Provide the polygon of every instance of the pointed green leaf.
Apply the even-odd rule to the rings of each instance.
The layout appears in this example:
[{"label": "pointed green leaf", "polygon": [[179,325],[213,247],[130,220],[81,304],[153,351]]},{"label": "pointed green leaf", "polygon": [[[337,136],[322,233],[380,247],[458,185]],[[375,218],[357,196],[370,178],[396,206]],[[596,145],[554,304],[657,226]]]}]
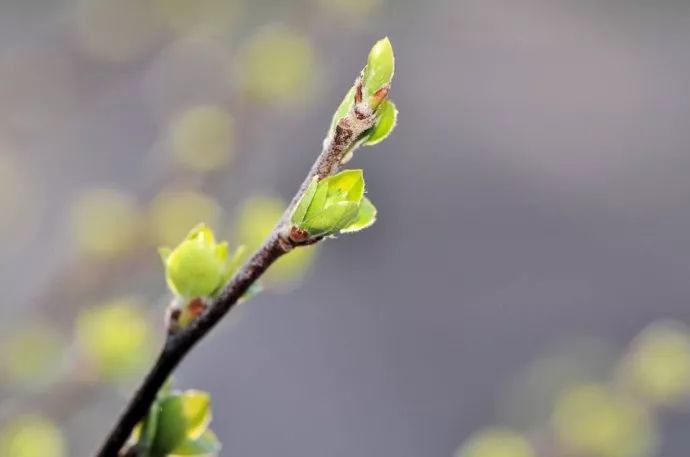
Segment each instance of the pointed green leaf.
[{"label": "pointed green leaf", "polygon": [[386,37],[377,42],[371,49],[364,72],[363,80],[364,86],[368,95],[372,95],[382,87],[390,82],[394,73],[394,55],[392,46],[389,39]]},{"label": "pointed green leaf", "polygon": [[347,115],[351,108],[354,103],[355,90],[355,86],[352,86],[343,99],[341,103],[335,113],[332,119],[331,126],[332,131],[335,127],[335,126],[341,119]]},{"label": "pointed green leaf", "polygon": [[392,132],[396,125],[397,121],[398,112],[393,102],[389,100],[385,100],[379,108],[378,111],[378,118],[377,122],[368,135],[364,144],[367,146],[372,146],[384,140]]},{"label": "pointed green leaf", "polygon": [[361,202],[356,219],[348,226],[341,230],[341,233],[348,233],[360,231],[371,226],[375,222],[377,214],[377,210],[368,198],[364,197]]},{"label": "pointed green leaf", "polygon": [[216,455],[220,451],[222,447],[220,442],[211,430],[208,430],[195,440],[187,439],[174,449],[169,457],[186,456],[190,456],[203,457]]},{"label": "pointed green leaf", "polygon": [[303,221],[309,207],[313,199],[317,189],[318,183],[318,177],[315,176],[307,188],[304,194],[300,200],[291,217],[291,221],[293,224],[298,225]]},{"label": "pointed green leaf", "polygon": [[361,199],[364,193],[365,186],[363,170],[359,169],[345,170],[335,175],[329,177],[322,180],[322,185],[327,185],[329,192],[328,198],[335,197],[339,199],[344,199],[358,203]]}]

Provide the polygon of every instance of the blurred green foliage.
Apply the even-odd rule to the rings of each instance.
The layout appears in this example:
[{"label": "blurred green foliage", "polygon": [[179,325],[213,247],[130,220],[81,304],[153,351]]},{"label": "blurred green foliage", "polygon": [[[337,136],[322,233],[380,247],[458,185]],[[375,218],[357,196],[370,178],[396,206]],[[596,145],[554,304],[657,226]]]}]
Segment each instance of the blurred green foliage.
[{"label": "blurred green foliage", "polygon": [[227,164],[233,158],[234,124],[232,116],[220,106],[200,105],[189,108],[178,115],[173,121],[169,132],[172,151],[176,161],[183,166],[194,171],[205,172],[217,169]]},{"label": "blurred green foliage", "polygon": [[552,422],[556,437],[567,450],[576,454],[591,455],[605,457],[633,457],[649,455],[656,442],[656,429],[653,419],[640,403],[604,385],[590,384],[582,384],[565,391],[556,401]]},{"label": "blurred green foliage", "polygon": [[690,331],[686,325],[673,321],[660,321],[649,326],[640,333],[632,343],[630,353],[624,365],[625,377],[636,391],[641,395],[652,402],[664,405],[686,400],[690,397]]},{"label": "blurred green foliage", "polygon": [[111,258],[122,254],[128,250],[134,248],[141,229],[141,214],[134,197],[127,194],[113,189],[103,188],[97,188],[84,191],[73,203],[71,209],[71,220],[73,239],[79,252],[103,258]]},{"label": "blurred green foliage", "polygon": [[66,457],[66,443],[61,431],[53,422],[46,418],[36,414],[24,414],[2,425],[0,429],[0,455],[10,457]]},{"label": "blurred green foliage", "polygon": [[153,0],[153,4],[159,13],[172,28],[179,33],[192,34],[223,35],[227,34],[232,30],[232,26],[241,18],[245,8],[243,1],[237,0]]},{"label": "blurred green foliage", "polygon": [[22,326],[15,327],[4,334],[0,343],[3,350],[0,354],[0,371],[3,381],[16,388],[36,390],[49,385],[61,376],[65,366],[65,357],[68,343],[66,338],[54,328],[43,322],[34,321]]},{"label": "blurred green foliage", "polygon": [[144,311],[146,304],[141,298],[133,296],[126,296],[107,301],[81,311],[76,320],[76,337],[82,351],[96,373],[106,380],[117,380],[140,374],[152,360],[154,345],[153,332]]},{"label": "blurred green foliage", "polygon": [[536,457],[536,453],[532,446],[526,437],[519,433],[509,429],[497,427],[491,427],[472,434],[465,443],[456,453],[454,457]]},{"label": "blurred green foliage", "polygon": [[242,90],[251,97],[263,102],[280,103],[296,102],[314,91],[314,87],[317,82],[317,68],[316,53],[311,43],[306,36],[299,31],[288,27],[268,27],[251,36],[239,53],[236,67],[239,72],[238,76]]}]

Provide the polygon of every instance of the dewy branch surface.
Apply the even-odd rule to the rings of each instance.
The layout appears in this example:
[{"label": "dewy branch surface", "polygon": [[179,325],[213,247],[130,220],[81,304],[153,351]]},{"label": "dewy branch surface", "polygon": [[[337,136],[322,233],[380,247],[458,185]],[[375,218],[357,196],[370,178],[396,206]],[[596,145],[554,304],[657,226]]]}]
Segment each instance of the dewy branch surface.
[{"label": "dewy branch surface", "polygon": [[[358,146],[366,132],[373,127],[377,120],[377,108],[382,101],[386,100],[390,86],[391,69],[388,80],[372,94],[367,93],[367,68],[355,82],[353,98],[348,110],[330,130],[321,152],[300,188],[277,225],[261,246],[237,272],[219,295],[208,305],[207,310],[188,326],[175,332],[170,332],[156,362],[128,404],[97,454],[98,457],[117,457],[137,424],[146,416],[160,389],[186,354],[212,329],[276,260],[294,248],[319,242],[323,237],[296,239],[291,235],[293,227],[289,219],[313,180],[321,180],[336,173],[344,160]],[[132,455],[131,448],[126,455]],[[386,39],[385,43],[390,48],[390,44]]]}]

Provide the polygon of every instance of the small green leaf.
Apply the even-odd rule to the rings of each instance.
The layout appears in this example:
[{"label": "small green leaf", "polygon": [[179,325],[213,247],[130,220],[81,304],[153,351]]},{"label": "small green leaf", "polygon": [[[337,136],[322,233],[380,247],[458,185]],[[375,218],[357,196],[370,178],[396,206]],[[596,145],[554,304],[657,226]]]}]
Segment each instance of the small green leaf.
[{"label": "small green leaf", "polygon": [[355,91],[356,90],[355,86],[352,86],[343,99],[341,103],[335,113],[332,119],[331,126],[331,130],[333,130],[338,122],[347,115],[354,103]]},{"label": "small green leaf", "polygon": [[390,40],[386,37],[376,43],[372,48],[368,57],[367,65],[364,70],[363,81],[365,89],[368,95],[372,95],[381,88],[390,82],[394,73],[394,55],[392,46]]},{"label": "small green leaf", "polygon": [[166,455],[176,448],[186,439],[194,440],[198,438],[206,431],[211,420],[210,397],[207,393],[193,390],[182,393],[174,393],[160,401],[160,413],[158,417],[158,426],[152,449],[154,455]]},{"label": "small green leaf", "polygon": [[341,230],[341,233],[348,233],[360,231],[371,226],[375,222],[377,214],[377,210],[368,198],[364,197],[361,202],[356,219],[348,226]]},{"label": "small green leaf", "polygon": [[393,102],[389,100],[385,100],[379,108],[378,111],[378,118],[377,122],[368,135],[364,145],[371,146],[379,143],[389,136],[395,127],[397,122],[398,112]]},{"label": "small green leaf", "polygon": [[296,225],[302,223],[309,207],[311,204],[317,189],[318,181],[318,177],[315,176],[307,188],[304,194],[300,200],[291,217],[291,222]]},{"label": "small green leaf", "polygon": [[180,445],[174,449],[169,457],[186,456],[190,456],[203,457],[216,455],[221,449],[221,444],[217,437],[211,430],[208,430],[196,439],[185,439]]},{"label": "small green leaf", "polygon": [[160,412],[158,416],[158,425],[151,449],[153,455],[165,456],[182,443],[186,436],[187,425],[184,414],[184,403],[181,392],[169,396],[163,399],[159,402]]}]

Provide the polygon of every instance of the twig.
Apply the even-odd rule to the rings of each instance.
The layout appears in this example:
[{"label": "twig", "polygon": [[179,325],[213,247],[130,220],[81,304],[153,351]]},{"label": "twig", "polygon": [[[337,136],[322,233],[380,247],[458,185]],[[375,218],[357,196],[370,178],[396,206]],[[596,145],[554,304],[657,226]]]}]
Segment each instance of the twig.
[{"label": "twig", "polygon": [[[144,380],[123,412],[98,453],[97,457],[117,457],[134,428],[147,414],[159,390],[183,358],[223,317],[274,262],[283,255],[296,247],[318,242],[321,238],[302,241],[291,236],[290,217],[310,183],[316,176],[320,180],[337,172],[345,155],[355,147],[358,140],[366,130],[372,127],[376,120],[376,115],[362,96],[361,76],[356,82],[355,102],[348,114],[339,121],[324,142],[323,149],[280,221],[262,245],[240,269],[217,298],[211,303],[203,314],[186,328],[169,334],[155,364]],[[382,97],[387,95],[387,89]]]}]

